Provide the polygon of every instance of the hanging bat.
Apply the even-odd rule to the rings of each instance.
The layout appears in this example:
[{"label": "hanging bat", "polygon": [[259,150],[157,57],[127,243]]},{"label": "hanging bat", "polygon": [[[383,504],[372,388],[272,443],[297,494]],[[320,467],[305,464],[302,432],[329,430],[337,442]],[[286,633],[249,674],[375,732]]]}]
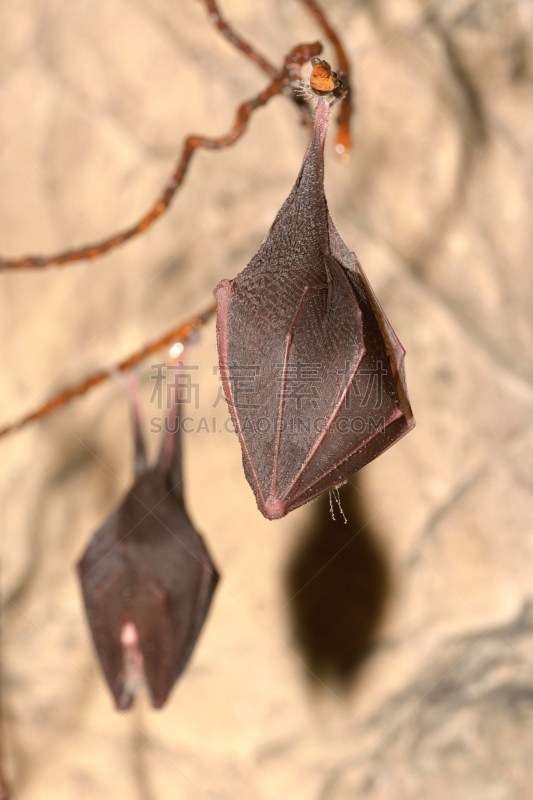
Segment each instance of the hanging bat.
[{"label": "hanging bat", "polygon": [[104,673],[118,709],[129,709],[139,685],[146,684],[154,707],[159,708],[164,704],[171,689],[185,668],[205,620],[218,579],[218,575],[201,537],[193,528],[184,506],[181,464],[180,421],[177,402],[169,416],[169,425],[155,467],[148,467],[141,429],[138,401],[129,388],[134,420],[136,477],[133,485],[120,506],[94,535],[78,566],[85,606],[94,643]]},{"label": "hanging bat", "polygon": [[214,292],[217,302],[217,334],[220,370],[225,395],[242,450],[244,469],[262,513],[269,519],[278,519],[339,483],[385,451],[416,425],[408,399],[403,362],[405,353],[370,286],[357,257],[344,244],[329,215],[323,186],[324,172],[323,151],[331,103],[340,94],[327,63],[315,58],[307,90],[313,93],[313,85],[336,90],[329,95],[319,97],[315,111],[314,132],[295,184],[257,254],[235,280],[223,280]]}]

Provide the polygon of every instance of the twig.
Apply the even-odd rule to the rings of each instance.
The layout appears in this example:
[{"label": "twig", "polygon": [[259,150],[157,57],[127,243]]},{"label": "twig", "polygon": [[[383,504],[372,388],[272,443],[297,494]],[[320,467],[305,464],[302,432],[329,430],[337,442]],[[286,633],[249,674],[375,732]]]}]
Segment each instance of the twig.
[{"label": "twig", "polygon": [[347,90],[340,109],[337,122],[339,129],[337,139],[337,152],[342,153],[351,150],[350,121],[354,103],[353,90],[350,81],[350,64],[345,51],[339,38],[327,19],[323,11],[319,8],[314,0],[300,0],[304,5],[331,43],[335,50],[340,74],[345,80]]},{"label": "twig", "polygon": [[280,77],[280,71],[273,65],[261,54],[256,50],[237,33],[222,16],[215,0],[201,0],[205,6],[211,20],[215,26],[222,34],[235,48],[241,52],[251,61],[256,64],[272,79]]},{"label": "twig", "polygon": [[[131,226],[99,242],[50,256],[29,256],[13,259],[0,258],[0,270],[60,266],[82,260],[96,258],[142,233],[160,216],[167,210],[176,192],[183,183],[190,161],[197,148],[220,149],[230,146],[240,138],[246,130],[249,119],[254,111],[265,104],[274,96],[283,93],[289,93],[299,106],[305,122],[309,122],[310,114],[302,98],[295,98],[291,85],[303,63],[320,53],[322,48],[318,42],[297,47],[285,58],[283,70],[279,71],[263,56],[234,31],[221,15],[215,0],[202,0],[214,24],[231,43],[272,78],[270,85],[256,97],[244,103],[238,108],[234,125],[226,135],[216,138],[190,136],[186,138],[175,170],[156,201],[140,220]],[[314,0],[301,0],[334,46],[339,64],[339,70],[347,82],[347,93],[342,103],[338,119],[339,131],[336,150],[341,153],[350,149],[351,145],[349,126],[351,110],[351,88],[349,82],[350,67],[346,54],[338,37],[325,16]]]},{"label": "twig", "polygon": [[165,212],[176,192],[184,180],[189,163],[197,148],[220,149],[230,146],[240,138],[246,130],[249,119],[255,110],[264,105],[272,98],[290,87],[295,66],[301,65],[314,56],[320,54],[322,47],[319,42],[297,46],[286,58],[283,69],[260,94],[239,106],[233,126],[227,134],[214,138],[190,135],[185,141],[176,169],[164,188],[158,199],[148,212],[134,225],[100,242],[50,256],[31,256],[10,260],[0,258],[0,270],[23,268],[41,268],[53,265],[58,266],[85,259],[92,259],[100,256],[130,239],[144,232],[155,220]]},{"label": "twig", "polygon": [[[257,65],[272,79],[279,77],[283,74],[260,53],[238,34],[233,28],[222,16],[218,7],[216,0],[201,0],[204,4],[212,22],[221,33],[238,51],[242,53],[251,61]],[[305,99],[285,89],[285,92],[289,93],[292,100],[299,109],[302,117],[302,121],[312,132],[313,124],[313,116]],[[298,78],[298,74],[291,76],[293,80]]]},{"label": "twig", "polygon": [[131,369],[147,356],[160,350],[171,343],[180,341],[186,343],[212,316],[216,310],[216,303],[212,305],[202,313],[189,319],[157,340],[145,346],[117,365],[92,374],[76,385],[62,391],[38,409],[23,418],[0,429],[0,437],[19,429],[31,422],[48,415],[74,398],[84,395],[87,391],[103,382],[117,372],[125,372]]}]

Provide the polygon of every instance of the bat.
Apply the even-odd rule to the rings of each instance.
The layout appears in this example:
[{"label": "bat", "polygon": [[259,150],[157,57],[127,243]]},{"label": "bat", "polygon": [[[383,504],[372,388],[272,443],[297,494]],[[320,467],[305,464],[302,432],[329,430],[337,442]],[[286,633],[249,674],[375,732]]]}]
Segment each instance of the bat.
[{"label": "bat", "polygon": [[[269,520],[278,519],[338,484],[389,448],[415,426],[406,386],[403,349],[377,299],[358,260],[344,244],[329,215],[324,190],[323,150],[331,102],[340,95],[337,90],[334,95],[319,97],[315,111],[314,132],[293,189],[281,207],[261,247],[245,269],[232,280],[222,280],[214,292],[217,302],[217,333],[220,373],[229,410],[242,448],[244,470],[261,511]],[[336,84],[318,58],[306,91],[315,84],[325,89]]]},{"label": "bat", "polygon": [[190,522],[184,505],[181,457],[179,406],[176,401],[168,418],[173,424],[169,425],[155,466],[148,467],[140,423],[139,404],[130,387],[135,439],[135,481],[120,506],[94,535],[77,566],[91,634],[105,677],[118,709],[128,709],[136,692],[143,682],[148,689],[153,707],[160,708],[185,668],[205,620],[219,577],[203,541]]}]

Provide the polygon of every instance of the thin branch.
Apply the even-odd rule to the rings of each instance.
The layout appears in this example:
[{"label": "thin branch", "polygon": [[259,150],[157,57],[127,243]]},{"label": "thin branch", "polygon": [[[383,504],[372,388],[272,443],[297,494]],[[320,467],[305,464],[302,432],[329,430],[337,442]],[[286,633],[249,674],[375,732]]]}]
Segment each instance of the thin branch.
[{"label": "thin branch", "polygon": [[213,24],[234,47],[241,52],[251,61],[256,64],[272,79],[280,77],[279,70],[273,65],[238,34],[222,16],[215,0],[201,0],[205,6],[208,14]]},{"label": "thin branch", "polygon": [[80,260],[96,258],[142,233],[160,216],[165,212],[176,192],[183,182],[192,157],[197,148],[218,149],[229,147],[243,135],[247,128],[248,122],[255,110],[267,104],[271,98],[290,89],[295,67],[300,66],[312,57],[319,54],[323,48],[319,42],[304,44],[293,49],[285,59],[283,70],[260,94],[239,106],[233,126],[224,136],[212,138],[192,135],[186,138],[177,166],[154,205],[150,209],[137,223],[100,242],[50,256],[29,256],[12,260],[0,258],[0,270],[23,268],[41,268],[54,265],[60,266]]},{"label": "thin branch", "polygon": [[[216,0],[201,0],[204,4],[212,22],[221,33],[238,51],[242,53],[251,61],[260,67],[270,78],[274,79],[282,74],[279,70],[237,33],[233,28],[222,16],[218,7]],[[291,99],[300,111],[303,123],[312,131],[313,125],[313,115],[305,99],[290,92]],[[298,74],[290,76],[294,79],[299,78],[299,67]]]},{"label": "thin branch", "polygon": [[350,121],[354,103],[354,92],[350,80],[350,65],[347,55],[339,38],[327,19],[324,13],[318,6],[315,0],[300,0],[329,40],[335,50],[338,63],[338,69],[340,74],[345,80],[347,90],[340,109],[337,122],[339,129],[337,139],[337,152],[342,153],[351,150]]},{"label": "thin branch", "polygon": [[171,343],[180,342],[184,343],[190,340],[201,327],[206,324],[216,311],[216,303],[212,305],[202,313],[191,318],[153,342],[148,344],[117,365],[92,374],[76,385],[62,391],[38,409],[23,418],[0,429],[0,437],[19,429],[33,421],[46,416],[67,403],[72,399],[83,395],[91,389],[105,381],[117,372],[125,372],[131,369],[146,357],[160,350]]},{"label": "thin branch", "polygon": [[[234,125],[226,135],[216,138],[190,136],[186,138],[175,170],[156,201],[139,221],[127,228],[99,242],[48,256],[29,256],[13,259],[0,258],[0,270],[60,266],[82,260],[96,258],[142,233],[160,216],[167,210],[175,194],[182,184],[194,151],[199,148],[220,149],[233,145],[244,133],[251,115],[273,97],[282,93],[290,94],[300,107],[304,121],[309,123],[309,111],[301,98],[295,98],[291,84],[298,76],[300,67],[312,57],[318,55],[322,49],[319,43],[297,46],[285,59],[283,69],[279,73],[274,66],[234,31],[221,15],[215,0],[202,0],[214,24],[231,43],[272,78],[270,85],[256,97],[242,104],[238,109]],[[340,71],[347,83],[347,93],[342,103],[338,119],[339,131],[336,150],[341,153],[350,149],[351,145],[349,126],[351,110],[351,88],[349,82],[350,65],[339,38],[314,0],[301,0],[331,42],[336,51]]]}]

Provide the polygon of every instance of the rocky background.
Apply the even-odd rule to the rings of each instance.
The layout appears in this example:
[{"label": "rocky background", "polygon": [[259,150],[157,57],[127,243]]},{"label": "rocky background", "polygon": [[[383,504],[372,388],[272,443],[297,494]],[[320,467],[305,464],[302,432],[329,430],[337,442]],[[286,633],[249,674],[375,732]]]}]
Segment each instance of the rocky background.
[{"label": "rocky background", "polygon": [[[357,253],[408,354],[406,368],[417,428],[353,480],[341,493],[348,524],[332,519],[327,496],[274,523],[261,518],[243,474],[237,436],[205,430],[184,437],[188,507],[223,576],[191,664],[162,712],[153,712],[143,694],[127,714],[114,711],[89,638],[74,568],[91,535],[121,499],[132,477],[132,443],[125,388],[112,380],[49,418],[1,441],[2,671],[6,769],[17,800],[235,800],[391,800],[525,800],[533,795],[533,336],[532,332],[533,2],[522,0],[328,0],[324,4],[353,61],[357,104],[354,151],[349,164],[340,163],[331,135],[326,154],[326,188],[332,216],[347,245]],[[2,255],[45,254],[94,241],[137,219],[149,206],[173,168],[181,142],[190,131],[218,136],[230,127],[236,106],[268,84],[265,77],[218,36],[197,0],[7,0],[0,5],[0,222]],[[2,423],[12,420],[96,369],[116,362],[208,304],[218,280],[236,275],[254,254],[297,174],[308,136],[290,102],[281,96],[256,114],[244,139],[227,151],[198,153],[170,212],[141,237],[93,263],[0,274]],[[276,64],[293,45],[321,36],[297,0],[223,0],[224,14]],[[195,426],[216,416],[215,431],[228,414],[217,398],[215,331],[211,322],[189,353],[200,388]],[[161,413],[152,397],[149,362],[141,375],[146,424]]]}]

